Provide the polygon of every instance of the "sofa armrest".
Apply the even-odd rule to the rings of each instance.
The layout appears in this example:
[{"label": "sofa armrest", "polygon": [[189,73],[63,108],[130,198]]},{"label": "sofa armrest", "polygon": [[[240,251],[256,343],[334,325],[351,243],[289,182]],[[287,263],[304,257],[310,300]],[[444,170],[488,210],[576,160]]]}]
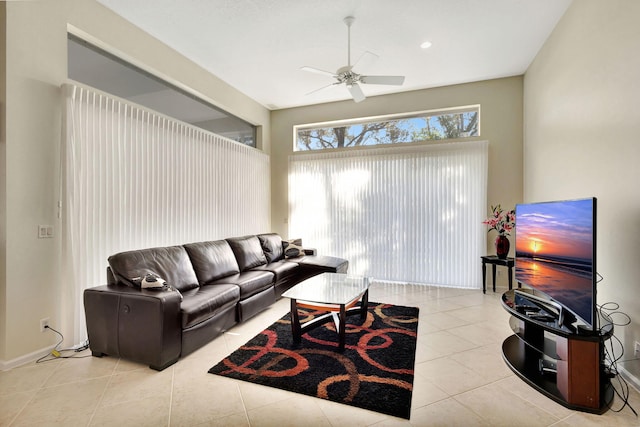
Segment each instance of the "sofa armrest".
[{"label": "sofa armrest", "polygon": [[161,370],[173,364],[180,357],[182,333],[180,323],[180,294],[173,291],[155,291],[128,287],[120,285],[107,285],[90,288],[84,291],[85,314],[90,348],[94,356],[107,355],[126,358],[149,365],[152,369]]}]

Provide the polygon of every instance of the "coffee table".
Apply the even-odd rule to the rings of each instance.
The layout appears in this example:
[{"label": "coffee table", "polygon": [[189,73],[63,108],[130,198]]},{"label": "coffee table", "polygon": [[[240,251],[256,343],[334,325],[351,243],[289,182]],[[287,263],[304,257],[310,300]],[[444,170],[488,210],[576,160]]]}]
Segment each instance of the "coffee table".
[{"label": "coffee table", "polygon": [[[339,349],[344,351],[345,341],[345,326],[347,314],[359,313],[362,320],[366,317],[368,302],[368,292],[371,279],[367,277],[353,276],[337,273],[323,273],[310,279],[304,280],[281,295],[291,300],[291,315],[292,333],[294,342],[300,342],[303,332],[310,330],[330,320],[334,320],[339,339]],[[307,308],[329,312],[301,324],[297,308]],[[360,306],[356,306],[360,300]]]}]

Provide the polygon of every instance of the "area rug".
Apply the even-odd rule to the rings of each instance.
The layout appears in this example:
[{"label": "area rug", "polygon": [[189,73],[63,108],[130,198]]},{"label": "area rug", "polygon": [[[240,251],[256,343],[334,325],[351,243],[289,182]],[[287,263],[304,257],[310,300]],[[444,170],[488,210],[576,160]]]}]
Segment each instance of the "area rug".
[{"label": "area rug", "polygon": [[[410,415],[413,382],[418,316],[418,308],[376,303],[369,303],[366,319],[362,320],[358,313],[347,317],[345,347],[343,352],[338,351],[338,336],[333,322],[328,322],[302,335],[300,343],[293,343],[289,313],[284,316],[209,370],[210,373],[308,395],[408,419]],[[299,309],[300,319],[303,324],[324,312]]]}]

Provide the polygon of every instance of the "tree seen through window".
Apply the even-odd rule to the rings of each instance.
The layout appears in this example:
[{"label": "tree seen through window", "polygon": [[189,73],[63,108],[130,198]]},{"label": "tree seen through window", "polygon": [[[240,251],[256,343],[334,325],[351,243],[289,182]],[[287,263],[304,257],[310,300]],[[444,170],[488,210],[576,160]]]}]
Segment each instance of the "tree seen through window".
[{"label": "tree seen through window", "polygon": [[353,147],[416,142],[436,140],[456,139],[479,136],[479,107],[468,110],[443,114],[421,115],[383,121],[373,121],[361,123],[308,128],[302,127],[297,129],[296,151],[301,151],[348,148]]}]

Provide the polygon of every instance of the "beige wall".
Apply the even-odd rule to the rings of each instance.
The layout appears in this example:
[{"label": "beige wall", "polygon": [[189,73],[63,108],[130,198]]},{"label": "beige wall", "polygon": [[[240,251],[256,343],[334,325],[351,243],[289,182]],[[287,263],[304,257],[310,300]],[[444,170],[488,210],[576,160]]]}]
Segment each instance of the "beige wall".
[{"label": "beige wall", "polygon": [[[638,291],[640,279],[640,194],[637,187],[640,180],[640,120],[638,79],[640,75],[640,3],[633,0],[580,0],[572,4],[526,73],[524,84],[525,114],[524,175],[524,193],[526,201],[538,201],[596,196],[598,200],[597,270],[605,278],[598,286],[598,300],[600,304],[610,301],[620,303],[620,309],[631,317],[631,325],[617,329],[616,334],[623,342],[626,351],[624,360],[633,359],[633,343],[640,340],[640,300]],[[640,363],[636,361],[623,364],[636,378],[640,377]]]},{"label": "beige wall", "polygon": [[[207,100],[239,117],[259,126],[263,135],[258,138],[269,152],[270,112],[266,109],[92,0],[37,0],[21,2],[2,2],[2,11],[6,10],[6,93],[0,100],[6,114],[1,123],[6,125],[6,141],[1,141],[6,153],[0,168],[7,181],[0,194],[0,206],[6,206],[6,212],[0,211],[2,222],[2,237],[0,252],[5,254],[6,268],[0,270],[0,311],[3,315],[0,321],[0,368],[14,366],[57,340],[52,333],[39,333],[39,320],[48,316],[54,328],[60,324],[59,302],[63,298],[60,277],[61,230],[57,212],[61,123],[61,85],[67,77],[67,30],[69,25],[73,32],[176,84],[202,94]],[[54,239],[37,239],[37,224],[53,225],[56,233]]]},{"label": "beige wall", "polygon": [[6,275],[6,159],[6,61],[6,2],[0,2],[0,355],[4,355],[6,338],[6,327],[7,323],[5,305],[6,307],[6,281],[3,279]]},{"label": "beige wall", "polygon": [[[272,159],[272,217],[273,231],[288,236],[287,220],[288,216],[288,186],[287,179],[288,157],[293,153],[293,126],[300,124],[426,110],[477,104],[481,104],[481,136],[476,139],[489,141],[488,205],[501,203],[503,207],[512,207],[522,199],[522,133],[523,77],[506,78],[368,98],[362,104],[348,101],[272,111]],[[488,238],[487,253],[496,253],[492,242],[496,236],[493,231]],[[479,272],[477,280],[482,280]]]}]

